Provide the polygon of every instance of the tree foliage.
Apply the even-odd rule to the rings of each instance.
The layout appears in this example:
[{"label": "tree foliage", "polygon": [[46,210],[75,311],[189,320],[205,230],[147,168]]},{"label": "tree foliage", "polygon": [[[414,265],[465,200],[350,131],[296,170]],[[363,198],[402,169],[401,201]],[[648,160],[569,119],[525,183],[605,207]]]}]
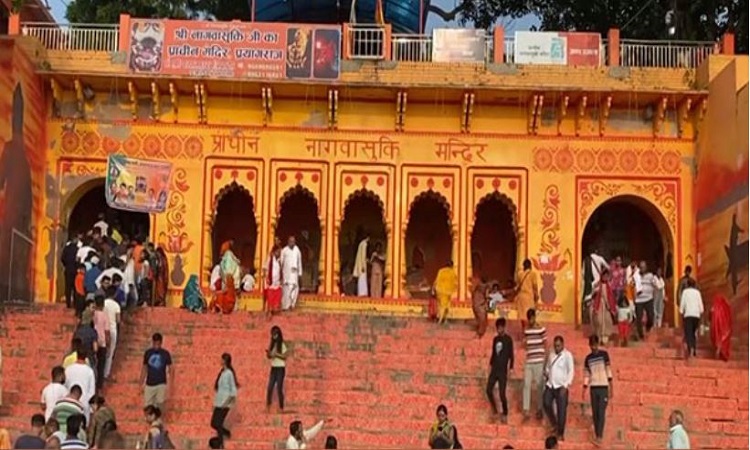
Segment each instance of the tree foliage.
[{"label": "tree foliage", "polygon": [[428,13],[433,13],[437,15],[447,22],[456,20],[462,25],[470,22],[477,28],[488,29],[494,25],[499,18],[518,18],[530,13],[529,5],[523,0],[461,0],[452,10],[446,11],[426,0]]},{"label": "tree foliage", "polygon": [[[727,31],[735,31],[738,51],[748,53],[748,0],[458,0],[455,8],[446,11],[429,0],[425,0],[427,14],[435,14],[447,22],[456,20],[461,24],[471,23],[477,28],[489,29],[501,18],[518,18],[531,13],[540,19],[542,30],[566,31],[570,30],[593,31],[605,34],[611,28],[620,28],[622,38],[641,39],[673,39],[697,41],[714,41]],[[66,16],[71,23],[118,23],[119,14],[126,12],[135,17],[162,18],[185,18],[206,17],[218,20],[251,20],[250,0],[74,0],[69,3]],[[669,14],[671,24],[666,23]],[[674,25],[674,33],[669,32]]]},{"label": "tree foliage", "polygon": [[[620,28],[622,38],[664,40],[714,41],[728,31],[734,31],[736,35],[737,50],[748,53],[748,0],[462,0],[452,11],[445,11],[435,5],[430,5],[427,10],[448,21],[457,20],[461,23],[472,22],[478,28],[489,28],[502,17],[516,18],[529,14],[537,16],[541,23],[540,29],[554,31],[593,31],[605,35],[610,28]],[[674,33],[670,33],[670,27],[674,27]]]},{"label": "tree foliage", "polygon": [[[568,30],[593,31],[605,34],[609,28],[620,28],[621,38],[700,41],[715,41],[728,31],[733,31],[737,34],[736,39],[738,49],[747,52],[748,37],[747,28],[748,0],[640,0],[532,0],[530,11],[540,17],[542,30]],[[673,26],[673,33],[669,32]]]},{"label": "tree foliage", "polygon": [[193,17],[195,13],[189,0],[73,0],[67,5],[66,17],[70,23],[93,23],[112,24],[119,23],[119,14],[126,13],[134,17],[151,18],[169,18],[180,19]]}]

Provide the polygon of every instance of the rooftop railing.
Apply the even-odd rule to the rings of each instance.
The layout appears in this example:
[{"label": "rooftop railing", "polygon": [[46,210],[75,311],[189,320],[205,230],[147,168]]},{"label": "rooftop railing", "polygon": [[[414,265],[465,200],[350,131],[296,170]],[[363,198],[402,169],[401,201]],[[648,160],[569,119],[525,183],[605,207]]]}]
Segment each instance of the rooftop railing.
[{"label": "rooftop railing", "polygon": [[[432,62],[433,43],[430,35],[390,34],[390,27],[377,25],[349,25],[344,26],[344,57],[353,60],[391,60],[428,63]],[[653,41],[624,39],[619,41],[619,65],[629,67],[697,68],[708,55],[719,52],[718,43],[707,42]],[[119,25],[24,23],[20,27],[20,34],[37,38],[47,49],[63,51],[115,52],[119,50]],[[484,60],[477,63],[504,63],[513,64],[515,60],[515,40],[511,37],[504,37],[502,52],[496,52],[494,48],[495,41],[492,35],[487,35]],[[607,45],[604,39],[600,49],[601,65],[606,65],[608,52],[612,50]],[[502,61],[494,61],[501,54]]]},{"label": "rooftop railing", "polygon": [[31,36],[39,39],[46,48],[52,50],[75,51],[114,52],[118,50],[119,42],[119,25],[85,24],[60,24],[38,23],[24,23],[21,27],[21,33],[26,36]]},{"label": "rooftop railing", "polygon": [[620,43],[620,65],[630,67],[690,68],[697,68],[705,58],[717,50],[717,44],[712,42],[661,41],[635,40],[627,40],[623,39]]}]

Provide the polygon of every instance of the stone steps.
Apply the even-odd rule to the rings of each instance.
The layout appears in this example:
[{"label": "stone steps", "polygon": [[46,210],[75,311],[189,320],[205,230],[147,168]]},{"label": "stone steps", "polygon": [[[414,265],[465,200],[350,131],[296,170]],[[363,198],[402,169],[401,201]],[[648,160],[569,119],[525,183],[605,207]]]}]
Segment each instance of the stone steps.
[{"label": "stone steps", "polygon": [[[164,345],[172,354],[176,370],[165,417],[172,439],[183,448],[203,448],[213,431],[209,428],[214,382],[222,352],[231,352],[241,386],[237,408],[230,415],[230,427],[234,432],[228,448],[267,448],[272,444],[282,447],[290,421],[299,418],[309,426],[321,417],[335,418],[326,431],[336,435],[342,448],[424,448],[436,405],[446,403],[466,448],[502,448],[507,442],[518,448],[539,448],[546,434],[544,425],[534,420],[524,423],[520,413],[523,378],[523,349],[516,343],[516,365],[507,389],[511,410],[507,426],[490,417],[485,388],[492,334],[477,340],[469,324],[460,321],[441,328],[423,319],[359,315],[327,314],[300,311],[275,318],[270,322],[260,315],[242,312],[229,316],[197,315],[174,309],[140,310],[128,317],[122,329],[113,375],[117,381],[105,387],[104,395],[116,411],[121,431],[132,438],[144,433],[139,379],[143,351],[149,346],[151,333],[159,331],[166,337]],[[728,362],[702,358],[686,361],[678,357],[679,331],[661,329],[647,340],[625,348],[609,348],[615,376],[615,393],[608,411],[605,441],[608,448],[662,448],[666,441],[667,417],[672,408],[684,410],[694,446],[721,448],[746,446],[748,431],[748,364],[738,359]],[[2,328],[4,361],[4,397],[13,403],[0,411],[11,430],[26,429],[29,416],[38,409],[39,390],[48,382],[50,368],[59,362],[67,348],[73,327],[69,312],[55,306],[32,311],[7,314]],[[564,336],[577,364],[576,379],[571,389],[566,440],[560,448],[591,448],[590,407],[582,392],[582,362],[589,349],[584,333],[566,325],[548,325],[549,340],[557,333]],[[282,326],[291,350],[286,379],[287,413],[265,411],[265,392],[269,368],[264,356],[272,324]],[[514,338],[519,326],[511,321],[509,331]]]}]

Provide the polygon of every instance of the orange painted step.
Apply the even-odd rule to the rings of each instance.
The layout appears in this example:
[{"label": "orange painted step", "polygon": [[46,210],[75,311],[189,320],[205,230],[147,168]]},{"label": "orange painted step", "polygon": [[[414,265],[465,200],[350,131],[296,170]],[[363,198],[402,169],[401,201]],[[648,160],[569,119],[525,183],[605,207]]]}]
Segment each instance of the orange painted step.
[{"label": "orange painted step", "polygon": [[[516,342],[516,367],[507,386],[511,412],[507,426],[490,417],[485,388],[492,334],[476,340],[469,323],[458,322],[442,328],[422,319],[309,313],[301,311],[275,318],[271,323],[259,315],[240,313],[229,316],[197,315],[174,309],[146,309],[129,316],[121,331],[113,374],[118,383],[107,386],[104,394],[117,413],[120,429],[130,437],[142,435],[141,388],[138,378],[144,350],[149,346],[152,332],[162,332],[177,369],[165,418],[174,441],[192,448],[205,446],[212,432],[208,425],[219,354],[226,351],[232,352],[241,387],[228,448],[264,448],[283,445],[290,421],[299,417],[309,425],[323,416],[336,418],[315,444],[321,446],[327,431],[336,434],[343,448],[424,448],[436,405],[446,403],[466,448],[500,448],[508,442],[518,448],[540,448],[546,433],[542,425],[534,420],[523,424],[520,411],[523,370],[523,348]],[[625,348],[610,348],[615,378],[615,394],[608,412],[605,443],[608,448],[663,448],[666,440],[667,417],[671,408],[683,408],[694,444],[713,448],[735,445],[748,436],[748,362],[697,359],[686,362],[678,357],[679,336],[675,330],[660,330],[647,340]],[[56,306],[9,312],[0,327],[4,356],[4,394],[11,404],[0,410],[0,420],[15,432],[26,428],[29,416],[38,410],[39,391],[48,382],[50,366],[59,363],[68,346],[74,323],[71,312]],[[577,363],[576,381],[571,388],[567,438],[560,448],[588,449],[591,432],[590,405],[582,397],[582,360],[589,351],[585,334],[566,325],[553,324],[548,327],[549,338],[562,334]],[[264,356],[271,324],[282,326],[292,351],[286,378],[287,414],[265,413],[265,391],[269,369]],[[509,328],[513,338],[519,329],[513,322]]]}]

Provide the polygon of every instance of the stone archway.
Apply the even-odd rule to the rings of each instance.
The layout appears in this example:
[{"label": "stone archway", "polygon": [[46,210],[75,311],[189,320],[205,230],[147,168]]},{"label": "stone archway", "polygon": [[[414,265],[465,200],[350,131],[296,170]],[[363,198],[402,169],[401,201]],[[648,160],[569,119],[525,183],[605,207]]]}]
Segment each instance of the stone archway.
[{"label": "stone archway", "polygon": [[295,236],[299,248],[302,254],[302,263],[303,269],[300,281],[300,292],[307,293],[317,293],[320,285],[319,269],[322,241],[322,228],[319,214],[318,201],[312,192],[300,185],[298,185],[289,189],[280,200],[279,214],[277,220],[275,230],[275,237],[285,243],[290,236]]},{"label": "stone archway", "polygon": [[100,177],[85,182],[70,194],[65,205],[65,218],[67,222],[68,237],[80,232],[85,233],[90,230],[97,221],[99,213],[104,213],[107,222],[112,226],[116,227],[123,236],[145,238],[150,236],[150,215],[146,213],[122,210],[110,207],[106,202],[105,193],[105,177]]},{"label": "stone archway", "polygon": [[[630,194],[620,194],[607,199],[594,209],[586,221],[580,241],[580,250],[582,257],[595,248],[608,262],[620,256],[625,264],[632,260],[645,261],[651,271],[661,270],[666,282],[665,290],[667,295],[665,299],[664,324],[674,324],[674,300],[671,296],[674,284],[674,265],[675,241],[668,222],[658,207],[645,198]],[[577,297],[577,314],[582,318],[587,316],[581,310],[581,299]]]},{"label": "stone archway", "polygon": [[508,197],[498,192],[489,193],[479,201],[475,210],[475,218],[472,230],[470,243],[471,253],[472,275],[491,281],[497,281],[502,287],[514,280],[518,248],[518,233],[516,207]]},{"label": "stone archway", "polygon": [[340,292],[346,295],[356,295],[356,280],[352,280],[352,272],[358,245],[365,237],[369,237],[368,252],[368,260],[374,251],[385,256],[388,246],[388,239],[384,215],[384,206],[382,200],[372,191],[365,189],[359,189],[351,194],[346,201],[338,239],[340,282]]},{"label": "stone archway", "polygon": [[405,236],[406,277],[405,286],[412,298],[423,298],[429,295],[430,288],[434,282],[438,270],[446,265],[448,261],[452,259],[453,245],[452,230],[450,209],[447,199],[438,193],[431,190],[422,193],[416,197],[410,206]]},{"label": "stone archway", "polygon": [[222,243],[229,240],[234,241],[233,250],[239,259],[244,271],[255,272],[255,259],[258,237],[254,199],[251,193],[244,187],[233,181],[218,192],[214,204],[213,219],[211,229],[213,264],[217,264],[220,258],[219,251]]}]

